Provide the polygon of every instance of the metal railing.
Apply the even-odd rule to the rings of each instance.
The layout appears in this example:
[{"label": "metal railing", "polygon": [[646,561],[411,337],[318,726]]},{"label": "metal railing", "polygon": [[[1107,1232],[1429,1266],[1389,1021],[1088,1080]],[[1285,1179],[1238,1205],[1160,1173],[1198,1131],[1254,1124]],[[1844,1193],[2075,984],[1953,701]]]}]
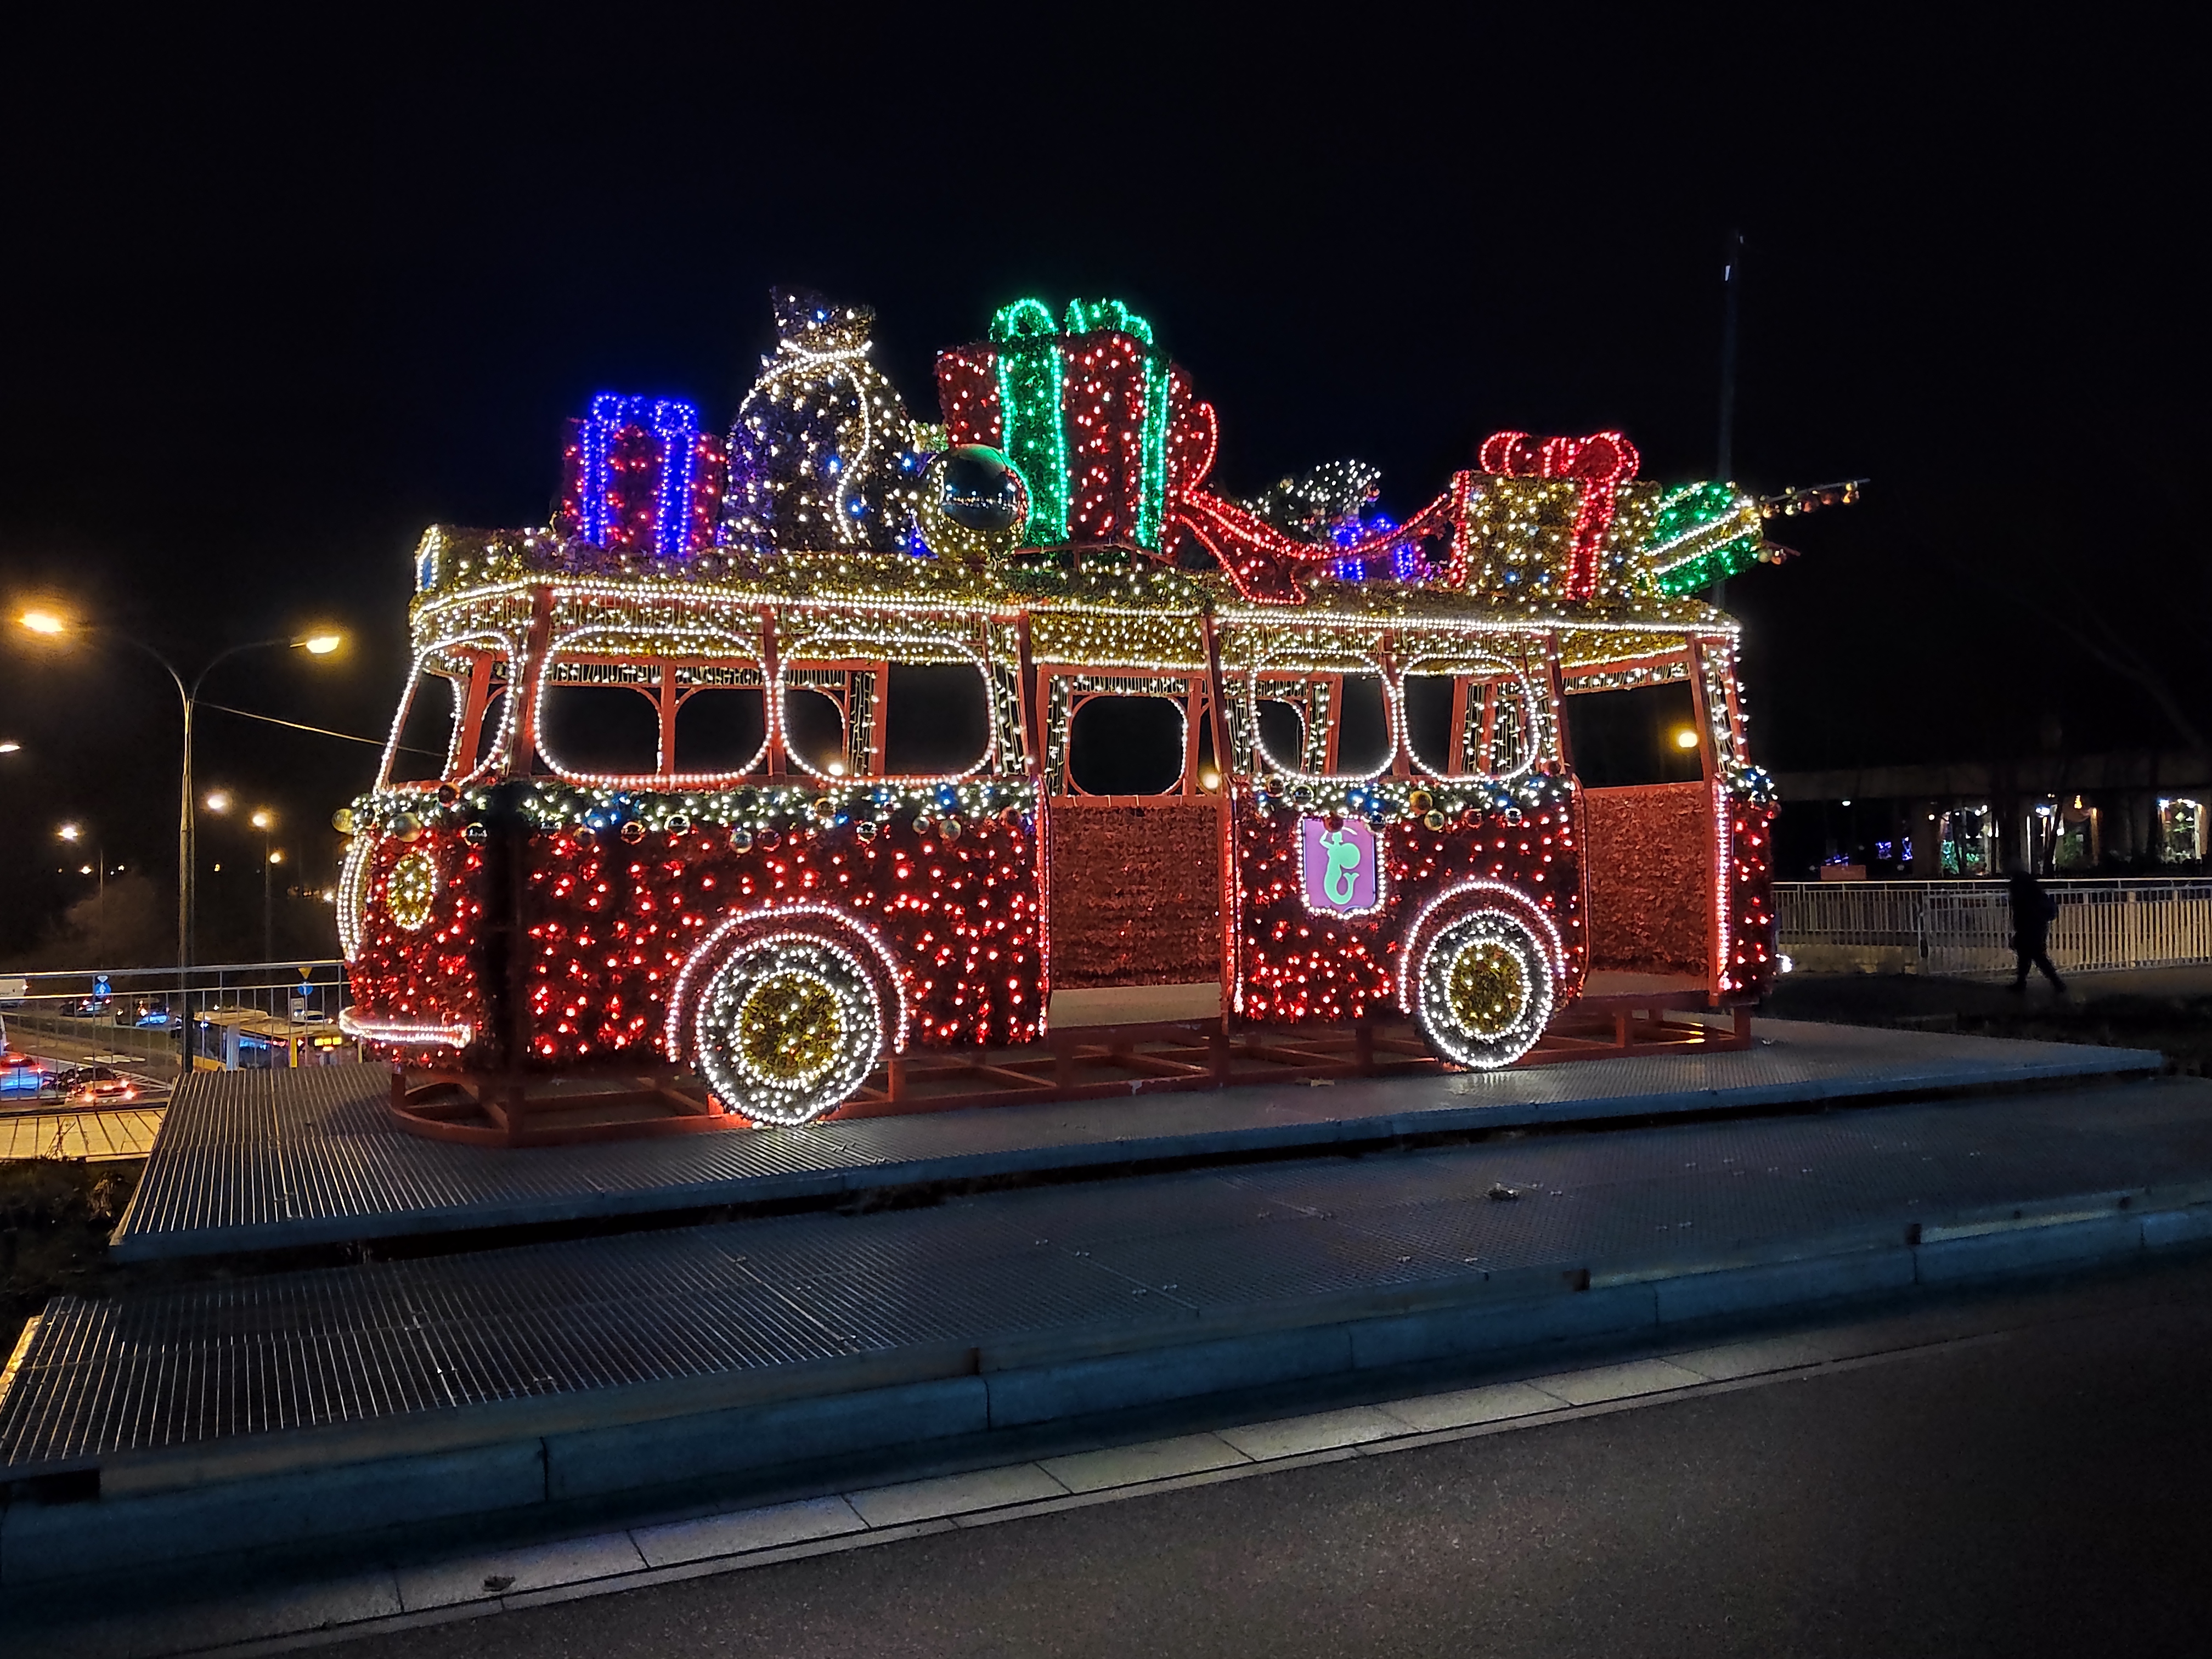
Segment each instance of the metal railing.
[{"label": "metal railing", "polygon": [[0,971],[0,1019],[20,1048],[25,1036],[61,1037],[105,1053],[174,1066],[181,1063],[186,1036],[204,1017],[223,1012],[247,1012],[275,1021],[335,1028],[338,1013],[348,1000],[343,963],[334,960],[212,964],[180,972],[177,968]]},{"label": "metal railing", "polygon": [[[2002,881],[1776,883],[1779,948],[1808,968],[1862,967],[1964,975],[2009,974],[2014,968],[2008,892]],[[2058,912],[2047,934],[2050,959],[2063,973],[2212,963],[2212,878],[2045,880]]]}]

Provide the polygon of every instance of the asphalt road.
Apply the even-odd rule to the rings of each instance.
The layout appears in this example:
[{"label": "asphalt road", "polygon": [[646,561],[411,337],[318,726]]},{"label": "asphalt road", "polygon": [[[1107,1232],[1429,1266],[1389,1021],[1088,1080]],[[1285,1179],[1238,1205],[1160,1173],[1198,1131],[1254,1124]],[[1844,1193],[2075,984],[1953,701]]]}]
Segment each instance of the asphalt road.
[{"label": "asphalt road", "polygon": [[1288,1655],[1865,1656],[2212,1653],[2212,1264],[2118,1286],[2077,1286],[2023,1300],[2026,1328],[1875,1364],[1372,1458],[1312,1467],[347,1644],[345,1659],[690,1659],[690,1656]]}]

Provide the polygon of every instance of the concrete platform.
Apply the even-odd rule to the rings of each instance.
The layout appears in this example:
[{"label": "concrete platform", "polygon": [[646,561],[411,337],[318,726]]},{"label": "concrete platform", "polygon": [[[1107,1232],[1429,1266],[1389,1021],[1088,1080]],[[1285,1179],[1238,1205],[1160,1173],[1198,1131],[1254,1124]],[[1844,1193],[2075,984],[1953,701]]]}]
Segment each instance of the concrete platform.
[{"label": "concrete platform", "polygon": [[182,1083],[112,1248],[123,1261],[264,1251],[300,1246],[758,1204],[835,1201],[862,1191],[925,1183],[1325,1148],[1527,1126],[1896,1097],[2158,1071],[2157,1053],[1762,1020],[1751,1050],[1581,1061],[1520,1070],[994,1108],[592,1146],[504,1151],[432,1142],[394,1127],[383,1106],[388,1073],[374,1066],[195,1075]]},{"label": "concrete platform", "polygon": [[2212,1082],[2164,1079],[1814,1115],[1698,1121],[1001,1191],[907,1212],[818,1212],[148,1289],[102,1300],[56,1297],[17,1350],[0,1403],[0,1585],[54,1578],[114,1558],[144,1563],[295,1545],[305,1539],[600,1503],[703,1481],[741,1481],[841,1457],[967,1443],[1052,1424],[1301,1380],[1401,1371],[1575,1339],[1644,1336],[1702,1320],[2212,1244]]}]

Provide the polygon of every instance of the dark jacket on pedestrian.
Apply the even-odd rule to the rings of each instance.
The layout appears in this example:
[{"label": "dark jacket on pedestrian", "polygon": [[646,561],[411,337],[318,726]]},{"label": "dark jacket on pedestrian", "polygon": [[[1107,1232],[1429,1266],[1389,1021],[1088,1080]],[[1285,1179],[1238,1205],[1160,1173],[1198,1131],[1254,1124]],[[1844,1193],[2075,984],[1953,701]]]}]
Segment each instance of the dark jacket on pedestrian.
[{"label": "dark jacket on pedestrian", "polygon": [[2056,902],[2032,873],[2023,872],[2011,876],[2008,882],[2011,916],[2016,950],[2027,952],[2039,951],[2047,938],[2049,924],[2056,917]]}]

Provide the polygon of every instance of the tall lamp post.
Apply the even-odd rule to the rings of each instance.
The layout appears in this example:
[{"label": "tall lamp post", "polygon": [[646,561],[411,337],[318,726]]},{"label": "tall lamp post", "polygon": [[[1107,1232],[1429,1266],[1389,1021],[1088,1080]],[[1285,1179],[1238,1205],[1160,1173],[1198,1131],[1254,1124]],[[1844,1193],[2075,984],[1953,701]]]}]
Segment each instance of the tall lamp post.
[{"label": "tall lamp post", "polygon": [[265,649],[301,649],[317,658],[329,657],[342,647],[344,636],[336,632],[320,632],[302,636],[250,641],[227,647],[208,660],[189,681],[167,657],[143,641],[107,628],[80,625],[51,611],[34,610],[23,612],[17,621],[27,631],[54,641],[76,635],[125,645],[152,659],[169,677],[179,698],[183,723],[179,798],[178,954],[181,994],[185,988],[192,960],[195,874],[195,819],[192,775],[193,716],[200,690],[215,667],[246,652]]},{"label": "tall lamp post", "polygon": [[276,821],[275,812],[267,807],[254,811],[249,820],[253,828],[261,830],[264,845],[263,869],[264,876],[264,963],[273,961],[273,927],[272,878],[273,866],[283,857],[281,850],[270,848],[270,836]]}]

